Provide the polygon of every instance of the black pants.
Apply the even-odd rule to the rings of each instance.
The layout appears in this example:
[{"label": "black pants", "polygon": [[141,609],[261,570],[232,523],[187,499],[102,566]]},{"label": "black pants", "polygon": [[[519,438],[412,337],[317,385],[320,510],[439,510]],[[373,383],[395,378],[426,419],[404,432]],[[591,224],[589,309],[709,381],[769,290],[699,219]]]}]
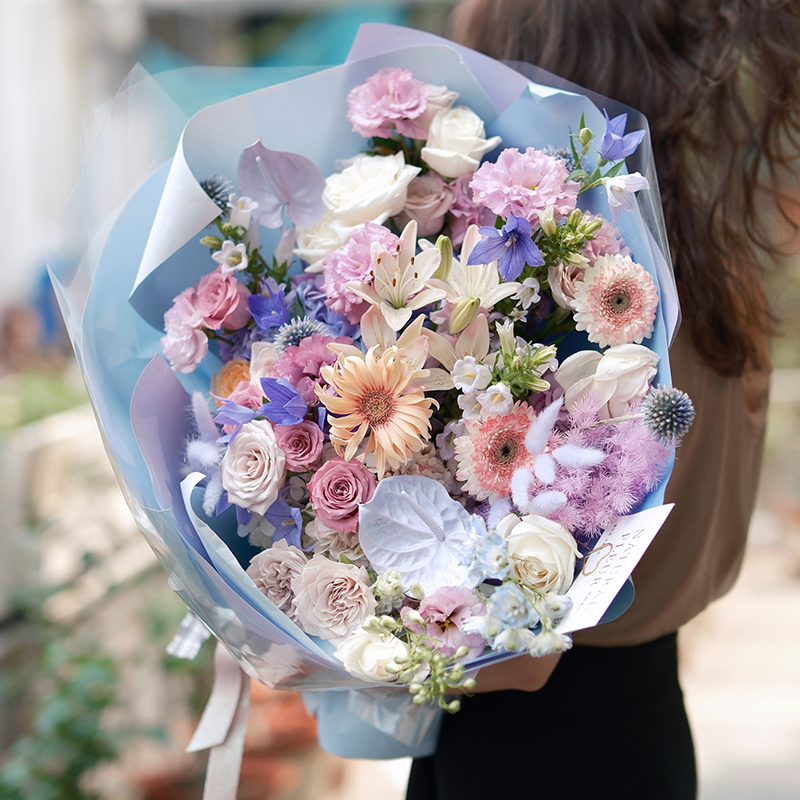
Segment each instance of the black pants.
[{"label": "black pants", "polygon": [[406,800],[487,800],[510,797],[570,800],[693,800],[696,796],[696,774],[693,745],[677,674],[677,634],[672,634],[650,643],[626,648],[576,647],[564,655],[544,689],[533,693],[510,691],[482,694],[464,699],[460,713],[444,718],[438,750],[432,757],[413,761]]}]

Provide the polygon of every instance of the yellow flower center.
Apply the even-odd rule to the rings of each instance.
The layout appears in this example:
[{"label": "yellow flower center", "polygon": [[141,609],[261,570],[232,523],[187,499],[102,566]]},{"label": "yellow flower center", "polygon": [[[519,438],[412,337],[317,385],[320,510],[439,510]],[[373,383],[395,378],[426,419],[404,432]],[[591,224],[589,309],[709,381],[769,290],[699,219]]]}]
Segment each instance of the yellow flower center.
[{"label": "yellow flower center", "polygon": [[359,412],[370,424],[374,428],[379,427],[389,421],[394,411],[394,398],[384,390],[378,389],[367,392],[362,398],[359,405]]}]

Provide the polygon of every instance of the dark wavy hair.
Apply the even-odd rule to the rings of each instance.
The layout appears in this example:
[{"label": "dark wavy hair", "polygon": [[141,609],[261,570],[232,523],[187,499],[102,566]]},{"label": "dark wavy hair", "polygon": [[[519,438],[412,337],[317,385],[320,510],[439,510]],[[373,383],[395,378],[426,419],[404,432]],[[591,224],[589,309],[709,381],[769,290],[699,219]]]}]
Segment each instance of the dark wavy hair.
[{"label": "dark wavy hair", "polygon": [[764,292],[764,260],[782,254],[785,244],[776,233],[776,218],[793,236],[798,230],[796,203],[784,180],[800,152],[800,0],[469,0],[453,14],[452,38],[495,58],[533,63],[568,80],[640,110],[648,117],[668,234],[684,317],[701,358],[720,375],[740,375],[748,364],[758,364],[753,332],[770,333],[774,322]]}]

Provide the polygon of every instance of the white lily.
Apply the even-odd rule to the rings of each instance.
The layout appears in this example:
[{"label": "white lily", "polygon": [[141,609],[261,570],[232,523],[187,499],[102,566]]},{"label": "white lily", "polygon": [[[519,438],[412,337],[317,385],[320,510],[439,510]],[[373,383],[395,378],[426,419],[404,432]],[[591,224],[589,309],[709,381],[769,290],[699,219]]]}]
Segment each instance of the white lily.
[{"label": "white lily", "polygon": [[412,220],[401,234],[397,251],[393,253],[376,243],[372,244],[371,255],[374,278],[373,286],[359,282],[348,282],[347,288],[366,301],[380,308],[387,323],[393,331],[399,331],[408,323],[413,311],[424,307],[445,297],[446,291],[440,288],[433,288],[430,280],[438,267],[442,254],[436,247],[416,254],[417,234],[417,222]]},{"label": "white lily", "polygon": [[429,285],[444,291],[448,302],[454,306],[449,325],[449,333],[456,334],[468,326],[478,315],[481,308],[490,309],[499,301],[516,293],[521,285],[517,282],[501,282],[498,270],[498,261],[493,261],[488,264],[468,264],[470,254],[482,237],[477,226],[471,224],[465,235],[459,260],[454,259],[447,281],[435,279],[429,281]]}]

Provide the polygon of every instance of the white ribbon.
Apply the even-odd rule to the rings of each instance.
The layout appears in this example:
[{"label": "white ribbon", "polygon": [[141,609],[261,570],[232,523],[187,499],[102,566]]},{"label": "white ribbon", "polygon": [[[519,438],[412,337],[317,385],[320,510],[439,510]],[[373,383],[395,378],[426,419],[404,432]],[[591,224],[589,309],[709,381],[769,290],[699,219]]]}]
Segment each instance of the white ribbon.
[{"label": "white ribbon", "polygon": [[190,753],[205,749],[210,749],[203,800],[236,800],[243,753],[250,694],[250,678],[241,669],[238,663],[222,644],[218,643],[215,653],[215,678],[211,694],[197,728],[186,750]]}]

